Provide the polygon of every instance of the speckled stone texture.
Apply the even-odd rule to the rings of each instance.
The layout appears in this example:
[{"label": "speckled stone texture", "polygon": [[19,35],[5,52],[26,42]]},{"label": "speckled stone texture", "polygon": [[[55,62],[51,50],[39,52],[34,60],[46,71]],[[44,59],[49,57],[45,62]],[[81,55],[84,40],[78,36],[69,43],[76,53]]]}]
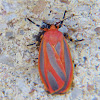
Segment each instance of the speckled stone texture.
[{"label": "speckled stone texture", "polygon": [[[0,0],[0,100],[100,100],[100,0]],[[41,82],[38,71],[38,66],[37,68],[38,62],[38,51],[36,45],[31,46],[27,46],[28,44],[36,42],[34,37],[32,36],[38,34],[39,30],[39,28],[28,21],[24,18],[30,18],[35,22],[41,25],[43,20],[49,23],[53,23],[53,24],[61,20],[63,16],[63,14],[66,9],[67,11],[66,18],[67,18],[69,19],[64,20],[64,24],[60,30],[62,32],[70,33],[68,34],[74,39],[84,39],[84,41],[74,43],[68,41],[73,61],[75,65],[74,72],[73,86],[72,87],[67,93],[60,95],[54,95],[48,94],[45,90],[43,85]],[[74,16],[70,18],[67,17],[71,16],[71,14],[74,14]]]}]

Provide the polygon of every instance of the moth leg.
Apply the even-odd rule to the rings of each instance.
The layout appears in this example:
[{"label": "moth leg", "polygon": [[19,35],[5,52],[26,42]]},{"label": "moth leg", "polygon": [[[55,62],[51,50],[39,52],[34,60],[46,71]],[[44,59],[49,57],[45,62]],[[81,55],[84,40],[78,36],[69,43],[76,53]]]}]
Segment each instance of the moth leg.
[{"label": "moth leg", "polygon": [[85,39],[78,40],[74,40],[74,39],[70,37],[68,33],[64,33],[64,37],[69,40],[73,42],[83,41]]}]

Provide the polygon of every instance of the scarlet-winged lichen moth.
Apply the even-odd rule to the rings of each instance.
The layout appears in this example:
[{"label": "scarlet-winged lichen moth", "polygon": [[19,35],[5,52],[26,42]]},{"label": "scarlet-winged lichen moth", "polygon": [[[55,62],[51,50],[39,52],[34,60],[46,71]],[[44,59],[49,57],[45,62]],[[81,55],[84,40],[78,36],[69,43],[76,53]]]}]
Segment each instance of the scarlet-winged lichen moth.
[{"label": "scarlet-winged lichen moth", "polygon": [[27,19],[37,26],[41,28],[39,29],[43,30],[43,33],[41,33],[40,31],[40,37],[43,34],[45,35],[43,36],[41,41],[39,50],[38,65],[39,72],[42,83],[43,82],[46,89],[49,93],[54,94],[64,93],[70,89],[73,79],[73,67],[72,60],[69,48],[66,40],[62,33],[59,31],[58,30],[62,25],[65,17],[66,11],[64,13],[63,20],[58,23],[57,23],[54,25],[47,24],[46,28],[42,27],[40,27],[41,26],[36,24],[28,18]]}]

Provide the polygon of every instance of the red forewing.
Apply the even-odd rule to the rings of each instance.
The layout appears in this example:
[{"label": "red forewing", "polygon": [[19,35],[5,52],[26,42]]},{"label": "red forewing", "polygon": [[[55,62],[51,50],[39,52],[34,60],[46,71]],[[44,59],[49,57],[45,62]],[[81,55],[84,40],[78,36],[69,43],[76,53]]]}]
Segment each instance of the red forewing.
[{"label": "red forewing", "polygon": [[39,54],[39,71],[41,79],[44,84],[45,88],[51,93],[61,93],[65,92],[70,88],[73,76],[73,69],[71,57],[69,49],[66,41],[64,37],[63,38],[63,34],[57,30],[52,30],[45,32],[45,33],[42,40],[40,47]]}]

